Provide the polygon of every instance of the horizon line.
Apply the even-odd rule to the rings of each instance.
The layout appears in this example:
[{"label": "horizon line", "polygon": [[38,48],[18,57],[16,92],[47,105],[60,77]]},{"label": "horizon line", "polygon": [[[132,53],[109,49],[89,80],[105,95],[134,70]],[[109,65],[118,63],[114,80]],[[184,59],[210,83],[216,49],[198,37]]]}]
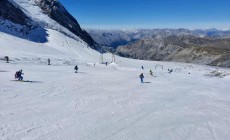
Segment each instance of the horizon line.
[{"label": "horizon line", "polygon": [[133,28],[129,27],[125,28],[124,27],[118,28],[119,27],[115,28],[113,27],[109,28],[105,28],[89,27],[85,27],[81,26],[82,29],[89,30],[167,30],[165,29],[172,30],[177,30],[181,29],[190,30],[211,30],[226,31],[230,31],[230,28],[186,28],[182,27],[174,28],[167,27],[163,28],[156,28],[158,27],[154,28],[140,28],[142,27],[138,28]]}]

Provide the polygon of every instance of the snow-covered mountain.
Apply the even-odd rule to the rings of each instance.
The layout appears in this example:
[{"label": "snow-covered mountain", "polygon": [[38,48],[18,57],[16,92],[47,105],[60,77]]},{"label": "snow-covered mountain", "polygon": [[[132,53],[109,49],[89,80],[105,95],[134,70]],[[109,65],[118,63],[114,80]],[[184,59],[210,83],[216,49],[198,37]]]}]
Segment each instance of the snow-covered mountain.
[{"label": "snow-covered mountain", "polygon": [[61,3],[55,0],[1,0],[0,5],[1,10],[0,11],[0,31],[11,34],[15,36],[19,37],[33,41],[42,43],[47,42],[47,38],[48,34],[47,34],[46,30],[49,29],[55,30],[64,34],[67,36],[72,38],[76,40],[85,42],[94,49],[99,49],[99,46],[97,44],[86,31],[82,29],[75,18],[71,16],[71,15],[61,4]]},{"label": "snow-covered mountain", "polygon": [[230,54],[230,31],[223,31],[215,29],[200,30],[178,29],[155,29],[151,30],[89,30],[89,32],[99,44],[109,48],[109,51],[113,51],[120,55],[125,57],[129,57],[137,59],[151,60],[164,61],[175,61],[191,63],[206,64],[217,66],[230,67],[230,60],[229,62]]},{"label": "snow-covered mountain", "polygon": [[47,35],[48,35],[42,25],[35,22],[29,16],[24,13],[19,5],[13,1],[3,0],[1,0],[0,5],[0,32],[4,32],[15,36],[33,41],[38,42],[47,42]]},{"label": "snow-covered mountain", "polygon": [[40,0],[0,0],[0,60],[3,60],[5,56],[9,56],[11,63],[24,63],[28,64],[33,63],[40,63],[42,64],[47,63],[47,59],[50,58],[53,65],[64,64],[69,65],[73,65],[77,63],[94,63],[98,62],[100,58],[99,47],[89,35],[82,29],[80,27],[76,20],[72,17],[58,1],[54,0],[46,0],[48,1]]},{"label": "snow-covered mountain", "polygon": [[[170,62],[142,61],[115,56],[115,63],[111,63],[106,66],[98,63],[100,57],[99,53],[89,47],[85,44],[68,37],[58,31],[47,29],[47,33],[49,34],[47,43],[38,43],[23,39],[4,33],[0,32],[0,56],[8,55],[10,58],[10,63],[0,60],[0,140],[16,140],[20,139],[37,140],[120,140],[150,140],[154,139],[169,140],[181,139],[198,140],[227,140],[230,136],[230,106],[229,102],[230,98],[229,92],[230,74],[230,70],[226,69],[207,66]],[[15,72],[23,68],[23,74],[24,82],[15,81],[14,76]],[[111,60],[111,54],[104,54],[104,60],[110,62]],[[142,85],[139,78],[140,72],[144,74],[144,83]],[[74,73],[74,66],[77,64],[79,68],[78,73]],[[51,58],[51,65],[47,66],[47,58]],[[149,75],[150,68],[153,72],[153,76]],[[168,73],[168,69],[173,69],[173,73]],[[144,70],[140,68],[144,65]]]}]

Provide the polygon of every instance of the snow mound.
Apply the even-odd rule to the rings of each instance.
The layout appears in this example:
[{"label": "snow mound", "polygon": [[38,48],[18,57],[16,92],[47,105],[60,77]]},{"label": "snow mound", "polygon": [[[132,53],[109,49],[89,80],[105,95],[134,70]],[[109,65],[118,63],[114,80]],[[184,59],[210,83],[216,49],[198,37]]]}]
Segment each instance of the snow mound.
[{"label": "snow mound", "polygon": [[119,65],[117,63],[113,62],[108,65],[112,67],[117,67]]},{"label": "snow mound", "polygon": [[210,73],[204,75],[211,77],[218,77],[223,78],[230,75],[230,73],[223,71],[213,70],[215,71],[211,71]]}]

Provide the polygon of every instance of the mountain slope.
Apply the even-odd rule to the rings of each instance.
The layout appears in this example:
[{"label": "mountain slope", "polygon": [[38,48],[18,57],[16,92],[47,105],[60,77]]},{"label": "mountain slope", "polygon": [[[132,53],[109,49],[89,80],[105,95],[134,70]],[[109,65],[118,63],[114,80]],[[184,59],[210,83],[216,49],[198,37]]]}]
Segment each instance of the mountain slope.
[{"label": "mountain slope", "polygon": [[3,19],[9,20],[17,24],[26,25],[28,26],[28,22],[30,22],[30,20],[19,8],[15,7],[15,5],[7,0],[1,0],[0,7],[0,17]]},{"label": "mountain slope", "polygon": [[174,36],[156,36],[138,40],[134,43],[131,43],[127,45],[121,46],[117,48],[116,53],[122,56],[129,57],[137,59],[149,60],[166,61],[174,61],[190,63],[206,64],[225,67],[230,67],[230,61],[229,63],[230,53],[230,39],[226,38],[227,39],[212,38],[202,37],[196,37],[188,35],[182,35],[178,36],[172,35]]},{"label": "mountain slope", "polygon": [[47,42],[47,34],[44,28],[34,22],[22,11],[20,6],[15,3],[14,1],[2,0],[0,3],[0,31],[3,32],[22,38],[37,42]]},{"label": "mountain slope", "polygon": [[206,64],[217,66],[230,67],[230,64],[228,60],[229,56],[230,42],[230,31],[223,31],[215,29],[200,30],[178,29],[148,29],[144,30],[140,29],[136,30],[92,30],[88,30],[88,31],[100,45],[107,47],[109,51],[112,51],[119,55],[124,57],[128,57],[136,59],[148,60],[167,61],[175,61],[191,63]]},{"label": "mountain slope", "polygon": [[61,3],[55,0],[35,0],[36,4],[42,9],[44,13],[64,27],[65,27],[73,33],[78,36],[87,43],[91,46],[96,47],[93,49],[99,49],[99,47],[89,34],[84,30],[82,30],[76,19],[67,11]]},{"label": "mountain slope", "polygon": [[[216,71],[216,67],[193,65],[189,65],[190,70],[185,68],[188,64],[175,63],[171,62],[159,62],[135,60],[118,57],[116,57],[116,64],[106,66],[101,64],[92,65],[79,62],[79,73],[74,73],[74,65],[67,66],[68,60],[66,53],[59,53],[50,46],[33,46],[38,50],[34,54],[38,51],[45,51],[44,54],[39,53],[39,57],[34,57],[33,61],[27,61],[28,55],[33,55],[32,53],[25,55],[23,59],[14,63],[6,63],[0,60],[0,129],[0,140],[7,140],[15,139],[30,140],[32,139],[37,140],[216,140],[227,140],[230,136],[230,106],[229,102],[230,96],[229,91],[230,75],[230,70],[219,68],[217,72],[227,75],[221,79],[218,75],[215,77],[205,76]],[[23,68],[25,82],[10,81],[14,79],[14,72]],[[44,63],[35,64],[41,58],[47,57],[47,53],[50,55],[52,51],[56,59],[51,58],[51,67]],[[85,57],[80,62],[88,61],[92,58],[92,54],[86,56],[85,52],[83,47],[78,54]],[[144,74],[146,83],[141,84],[139,77],[140,73]],[[169,68],[178,69],[170,73],[166,70]],[[155,65],[162,65],[164,69],[158,68],[154,69]],[[149,74],[150,68],[154,72],[154,77]],[[31,44],[24,43],[29,46],[22,46],[29,49]],[[15,55],[23,52],[14,50]],[[65,50],[71,47],[65,46]],[[145,69],[141,69],[142,64]]]},{"label": "mountain slope", "polygon": [[[99,47],[95,41],[91,37],[88,33],[81,29],[76,19],[73,18],[58,1],[54,0],[4,0],[0,3],[1,8],[0,13],[0,21],[1,25],[0,28],[2,32],[10,33],[13,35],[33,41],[38,42],[43,42],[41,43],[47,42],[47,38],[48,34],[46,33],[46,29],[52,29],[60,32],[64,34],[69,37],[73,38],[77,40],[86,42],[89,46],[95,49],[99,50]],[[6,12],[11,10],[12,8],[11,12]]]},{"label": "mountain slope", "polygon": [[119,46],[128,44],[141,39],[148,37],[152,37],[157,35],[166,36],[164,37],[168,36],[177,35],[175,36],[182,35],[191,35],[195,37],[203,37],[222,38],[229,38],[230,36],[230,31],[223,31],[215,29],[199,30],[192,30],[186,29],[180,28],[182,29],[144,29],[124,30],[103,30],[89,29],[87,30],[92,37],[93,37],[95,41],[99,43],[100,45],[114,48],[115,49]]}]

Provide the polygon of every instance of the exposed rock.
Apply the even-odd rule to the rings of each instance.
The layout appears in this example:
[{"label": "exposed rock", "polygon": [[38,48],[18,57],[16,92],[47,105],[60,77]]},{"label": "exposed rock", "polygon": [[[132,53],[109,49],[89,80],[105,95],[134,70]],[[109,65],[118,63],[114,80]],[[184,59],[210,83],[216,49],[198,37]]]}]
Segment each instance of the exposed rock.
[{"label": "exposed rock", "polygon": [[[199,44],[203,43],[204,44],[208,42],[204,40],[198,40],[197,37],[221,38],[229,38],[230,36],[230,31],[223,31],[215,29],[199,30],[192,30],[186,29],[180,28],[182,29],[145,29],[125,30],[95,30],[91,29],[87,30],[88,32],[99,45],[104,46],[110,47],[115,49],[120,46],[129,44],[142,39],[151,37],[152,38],[159,36],[165,37],[170,36],[184,36],[184,40],[186,41],[186,37],[190,36],[189,37],[189,41],[190,41],[194,44]],[[193,37],[194,39],[190,38]]]},{"label": "exposed rock", "polygon": [[118,47],[116,51],[117,54],[126,57],[137,59],[151,60],[160,61],[172,61],[192,63],[205,64],[214,65],[212,66],[230,67],[230,39],[226,38],[227,39],[200,37],[196,37],[189,35],[182,35],[178,36],[172,35],[174,36],[161,37],[163,36],[156,36],[152,38],[145,38],[130,44]]}]

